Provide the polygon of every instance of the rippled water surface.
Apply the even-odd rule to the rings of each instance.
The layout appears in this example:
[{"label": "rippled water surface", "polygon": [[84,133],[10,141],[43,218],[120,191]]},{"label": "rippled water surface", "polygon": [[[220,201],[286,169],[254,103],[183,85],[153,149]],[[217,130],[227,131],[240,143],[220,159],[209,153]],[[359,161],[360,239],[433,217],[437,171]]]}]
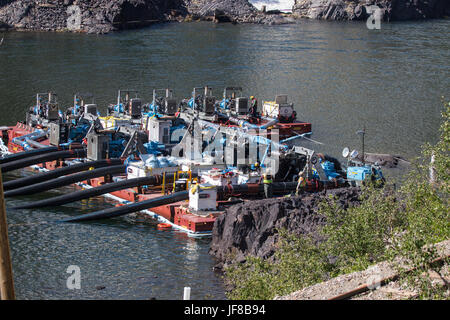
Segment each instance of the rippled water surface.
[{"label": "rippled water surface", "polygon": [[[297,25],[271,26],[197,23],[156,25],[150,28],[101,36],[57,33],[0,33],[5,42],[0,48],[0,125],[12,124],[24,118],[25,111],[32,104],[35,93],[51,90],[57,93],[62,104],[68,107],[75,92],[92,92],[103,114],[107,104],[114,102],[118,89],[138,89],[145,101],[150,101],[152,88],[172,87],[180,98],[189,97],[192,87],[207,85],[214,87],[216,96],[220,97],[225,86],[242,86],[247,95],[254,95],[261,100],[272,100],[276,94],[286,93],[296,105],[298,117],[313,124],[313,138],[325,144],[316,149],[339,157],[343,147],[357,148],[361,145],[356,131],[366,126],[366,151],[398,154],[410,159],[419,153],[421,143],[437,141],[441,107],[441,96],[449,97],[450,20],[383,24],[381,30],[368,30],[363,23],[341,23],[306,21]],[[213,260],[208,254],[209,241],[192,239],[180,233],[158,231],[153,224],[132,219],[119,219],[103,222],[67,225],[53,222],[63,218],[113,205],[101,197],[88,201],[50,209],[8,211],[8,218],[17,296],[23,299],[61,299],[72,298],[95,299],[181,299],[184,286],[191,286],[193,299],[224,299],[225,295],[220,277],[212,272]],[[68,265],[79,265],[82,277],[80,290],[70,291],[66,287]],[[65,189],[7,201],[7,207],[52,195],[56,192],[69,192],[74,189]],[[4,180],[13,178],[11,173]]]}]

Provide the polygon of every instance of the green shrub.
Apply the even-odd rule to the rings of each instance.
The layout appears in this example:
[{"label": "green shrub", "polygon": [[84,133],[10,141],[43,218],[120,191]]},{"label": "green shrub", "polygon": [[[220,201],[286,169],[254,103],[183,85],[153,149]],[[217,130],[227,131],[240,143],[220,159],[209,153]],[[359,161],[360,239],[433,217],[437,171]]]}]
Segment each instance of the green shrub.
[{"label": "green shrub", "polygon": [[[228,294],[229,299],[271,299],[278,295],[284,295],[339,275],[362,270],[380,261],[391,260],[398,255],[410,261],[414,271],[407,273],[399,267],[401,279],[419,291],[419,298],[444,298],[445,288],[433,286],[427,277],[423,277],[424,271],[438,268],[431,262],[437,257],[433,249],[423,250],[424,246],[436,243],[450,238],[449,191],[450,163],[449,157],[450,135],[450,103],[446,103],[440,133],[440,141],[435,145],[426,144],[423,148],[422,156],[416,160],[406,180],[398,191],[392,192],[382,188],[366,187],[362,190],[361,205],[343,210],[336,201],[323,201],[320,208],[320,214],[326,216],[327,222],[319,231],[324,241],[317,242],[309,235],[298,237],[281,230],[277,249],[274,259],[267,261],[254,257],[249,257],[245,263],[232,265],[225,270],[226,282],[233,288]],[[435,182],[429,183],[430,157],[434,155]]]}]

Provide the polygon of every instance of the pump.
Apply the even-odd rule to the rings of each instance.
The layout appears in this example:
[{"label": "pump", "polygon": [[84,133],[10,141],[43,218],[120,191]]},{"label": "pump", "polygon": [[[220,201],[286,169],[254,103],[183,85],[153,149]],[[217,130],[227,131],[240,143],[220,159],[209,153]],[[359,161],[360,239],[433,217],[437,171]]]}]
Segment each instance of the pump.
[{"label": "pump", "polygon": [[[142,102],[140,98],[138,98],[138,91],[134,90],[118,90],[117,104],[108,106],[108,115],[112,115],[116,117],[120,117],[126,115],[133,119],[137,119],[141,117],[142,113]],[[134,95],[134,97],[130,96]]]},{"label": "pump", "polygon": [[78,120],[84,115],[89,114],[97,116],[97,106],[94,101],[94,96],[90,93],[75,93],[74,98],[73,107],[71,107],[66,110],[66,114],[67,120],[71,120],[73,124],[77,124]]},{"label": "pump", "polygon": [[216,97],[212,95],[212,88],[207,86],[203,87],[194,87],[192,94],[192,98],[188,101],[187,106],[191,109],[199,112],[209,116],[214,114],[215,108]]},{"label": "pump", "polygon": [[[153,89],[153,99],[150,105],[150,112],[157,113],[164,115],[168,115],[171,116],[175,114],[178,110],[177,101],[174,96],[173,90],[168,88],[164,89]],[[163,95],[160,94],[163,93]]]},{"label": "pump", "polygon": [[27,115],[27,120],[26,118],[27,125],[32,126],[40,125],[44,126],[48,126],[49,122],[59,120],[59,112],[57,98],[57,94],[50,92],[46,93],[36,93],[36,103],[32,108],[31,106]]}]

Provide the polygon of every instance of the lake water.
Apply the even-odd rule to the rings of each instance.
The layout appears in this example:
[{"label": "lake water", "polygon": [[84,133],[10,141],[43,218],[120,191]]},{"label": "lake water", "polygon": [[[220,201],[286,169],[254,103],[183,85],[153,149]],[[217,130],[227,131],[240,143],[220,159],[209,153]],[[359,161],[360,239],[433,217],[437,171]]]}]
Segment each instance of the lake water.
[{"label": "lake water", "polygon": [[[0,49],[0,125],[10,125],[24,119],[25,111],[32,105],[35,93],[51,90],[57,93],[62,106],[70,106],[75,92],[92,92],[103,114],[108,104],[115,102],[118,89],[137,89],[145,101],[150,101],[153,88],[172,87],[179,98],[188,97],[193,87],[208,85],[212,87],[216,96],[221,97],[224,86],[242,86],[246,95],[254,95],[260,100],[272,100],[276,94],[287,94],[296,107],[299,118],[313,124],[313,139],[324,143],[313,148],[339,157],[344,147],[360,148],[360,139],[355,132],[366,127],[366,151],[397,154],[410,159],[419,153],[421,143],[437,141],[442,106],[441,96],[450,97],[450,53],[450,20],[436,20],[427,22],[383,23],[380,30],[367,30],[365,23],[305,21],[295,25],[274,26],[197,23],[161,24],[144,29],[99,36],[95,35],[55,33],[0,33],[5,40]],[[7,211],[17,298],[25,299],[181,299],[184,285],[192,287],[192,299],[225,299],[221,277],[212,271],[214,260],[208,255],[209,241],[192,239],[180,233],[160,231],[151,223],[128,218],[92,223],[64,225],[53,223],[58,219],[92,211],[113,204],[102,198],[50,209]],[[71,265],[79,265],[81,273],[81,290],[70,290],[66,288],[67,268]],[[7,208],[54,194],[74,190],[71,187],[34,196],[7,200]],[[13,178],[14,174],[7,174],[5,180]]]}]

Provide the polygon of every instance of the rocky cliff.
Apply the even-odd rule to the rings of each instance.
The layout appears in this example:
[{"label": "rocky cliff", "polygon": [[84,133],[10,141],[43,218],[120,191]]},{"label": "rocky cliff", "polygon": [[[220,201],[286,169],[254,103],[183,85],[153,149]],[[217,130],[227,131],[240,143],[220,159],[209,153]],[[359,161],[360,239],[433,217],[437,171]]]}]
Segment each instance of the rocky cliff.
[{"label": "rocky cliff", "polygon": [[69,31],[93,33],[107,33],[111,31],[148,25],[155,22],[174,21],[213,20],[217,22],[224,21],[240,23],[254,23],[277,24],[294,22],[293,18],[287,17],[282,15],[266,14],[260,12],[246,0],[117,0],[113,1],[103,0],[0,0],[0,29],[8,29],[50,31]]},{"label": "rocky cliff", "polygon": [[385,21],[415,20],[420,19],[441,18],[450,15],[450,0],[296,0],[293,9],[294,16],[304,18],[330,20],[367,20],[370,15],[366,7],[375,6],[380,7],[380,18]]},{"label": "rocky cliff", "polygon": [[293,15],[260,12],[246,0],[117,0],[113,1],[105,0],[0,0],[0,29],[6,29],[10,28],[28,30],[57,31],[69,31],[95,33],[105,33],[115,30],[144,26],[156,22],[175,21],[210,20],[218,22],[224,21],[239,23],[280,24],[295,22],[294,18],[304,18],[334,20],[366,20],[370,15],[366,6],[376,5],[380,8],[381,18],[385,20],[401,20],[438,18],[450,15],[450,0],[297,0],[293,8]]},{"label": "rocky cliff", "polygon": [[0,0],[0,25],[6,26],[10,28],[20,29],[50,31],[78,31],[92,33],[106,33],[114,30],[139,26],[147,25],[153,22],[170,20],[175,16],[185,13],[184,0],[118,0],[114,1],[102,0]]},{"label": "rocky cliff", "polygon": [[225,213],[217,218],[214,224],[210,252],[217,260],[216,268],[221,269],[224,265],[234,262],[244,262],[248,254],[266,259],[272,257],[275,251],[275,244],[278,238],[278,229],[283,228],[295,234],[304,234],[308,233],[314,235],[317,227],[325,223],[324,218],[317,213],[320,201],[330,195],[336,196],[344,209],[359,203],[360,188],[345,188],[324,191],[319,193],[309,194],[280,199],[275,198],[255,201],[250,201],[235,205],[227,209]]}]

